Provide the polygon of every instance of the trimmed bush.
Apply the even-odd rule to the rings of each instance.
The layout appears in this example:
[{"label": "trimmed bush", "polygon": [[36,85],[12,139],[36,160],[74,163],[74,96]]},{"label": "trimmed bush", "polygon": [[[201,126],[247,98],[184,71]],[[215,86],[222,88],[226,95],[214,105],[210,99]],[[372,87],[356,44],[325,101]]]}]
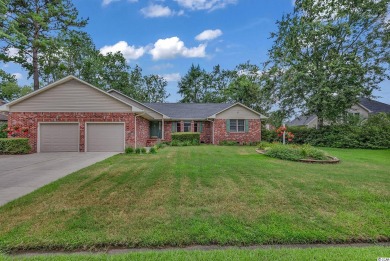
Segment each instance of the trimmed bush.
[{"label": "trimmed bush", "polygon": [[140,154],[141,153],[141,149],[140,148],[136,148],[135,151],[136,154]]},{"label": "trimmed bush", "polygon": [[233,141],[223,140],[224,141],[220,141],[219,144],[219,145],[224,146],[231,146],[240,145],[237,141]]},{"label": "trimmed bush", "polygon": [[141,153],[146,154],[147,150],[146,152],[146,148],[143,147],[142,149],[141,147],[140,151]]},{"label": "trimmed bush", "polygon": [[157,149],[153,147],[151,149],[150,147],[149,153],[154,154],[158,153],[157,152]]},{"label": "trimmed bush", "polygon": [[127,154],[133,154],[134,153],[134,149],[131,147],[126,147],[125,152]]},{"label": "trimmed bush", "polygon": [[31,147],[29,144],[29,139],[25,138],[9,138],[11,139],[5,138],[0,138],[0,154],[26,154],[30,152],[31,151]]},{"label": "trimmed bush", "polygon": [[266,150],[265,154],[271,157],[277,158],[285,160],[297,161],[301,159],[326,160],[328,158],[327,154],[323,151],[315,148],[307,144],[302,146],[294,145],[285,145],[278,143],[263,143],[258,147],[261,149]]},{"label": "trimmed bush", "polygon": [[261,139],[262,141],[271,142],[275,142],[280,140],[280,139],[277,135],[276,131],[274,130],[268,130],[264,128],[262,128],[261,133]]},{"label": "trimmed bush", "polygon": [[172,143],[173,141],[184,142],[191,142],[191,144],[199,144],[200,142],[200,133],[196,132],[180,132],[178,133],[172,133],[171,135],[172,139]]},{"label": "trimmed bush", "polygon": [[6,130],[8,126],[5,122],[4,124],[0,124],[0,138],[7,138],[8,135],[7,134]]}]

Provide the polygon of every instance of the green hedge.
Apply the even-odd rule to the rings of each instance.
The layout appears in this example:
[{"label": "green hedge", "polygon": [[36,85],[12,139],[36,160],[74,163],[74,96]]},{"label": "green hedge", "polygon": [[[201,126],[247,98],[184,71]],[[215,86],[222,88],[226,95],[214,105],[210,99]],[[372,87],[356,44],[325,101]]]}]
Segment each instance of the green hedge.
[{"label": "green hedge", "polygon": [[[343,148],[355,148],[378,149],[385,149],[390,148],[390,114],[381,113],[372,115],[364,122],[360,125],[340,125],[323,126],[322,128],[318,129],[302,127],[287,127],[287,130],[295,135],[292,143],[297,144],[309,144],[314,146]],[[281,138],[277,136],[275,131],[262,130],[262,141],[270,142],[281,141]]]},{"label": "green hedge", "polygon": [[0,138],[0,154],[25,154],[30,152],[31,148],[29,144],[29,139],[25,138],[13,138],[7,139],[9,138]]},{"label": "green hedge", "polygon": [[200,143],[200,133],[196,132],[180,132],[178,133],[173,133],[171,134],[172,140],[172,142],[176,141],[177,142],[189,142],[194,143],[194,141],[198,141],[196,142]]},{"label": "green hedge", "polygon": [[6,123],[1,124],[0,122],[0,138],[7,138],[8,134],[7,134],[6,130],[8,126]]}]

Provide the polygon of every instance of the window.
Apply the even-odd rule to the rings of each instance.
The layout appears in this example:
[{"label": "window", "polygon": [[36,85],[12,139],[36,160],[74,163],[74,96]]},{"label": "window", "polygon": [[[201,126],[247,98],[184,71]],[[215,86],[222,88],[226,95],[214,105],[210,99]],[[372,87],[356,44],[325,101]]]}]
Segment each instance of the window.
[{"label": "window", "polygon": [[176,122],[176,132],[181,132],[181,122]]},{"label": "window", "polygon": [[184,122],[184,132],[191,132],[191,122]]},{"label": "window", "polygon": [[194,132],[202,132],[203,130],[202,126],[202,122],[194,122]]},{"label": "window", "polygon": [[245,130],[245,120],[239,120],[233,119],[235,120],[230,120],[230,132],[244,132]]}]

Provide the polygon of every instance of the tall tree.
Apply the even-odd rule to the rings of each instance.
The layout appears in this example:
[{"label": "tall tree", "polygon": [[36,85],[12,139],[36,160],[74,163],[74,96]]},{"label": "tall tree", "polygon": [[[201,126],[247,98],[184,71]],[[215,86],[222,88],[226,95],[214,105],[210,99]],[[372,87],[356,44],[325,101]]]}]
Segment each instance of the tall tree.
[{"label": "tall tree", "polygon": [[6,44],[2,48],[2,53],[1,57],[5,62],[12,61],[18,63],[29,72],[29,77],[33,76],[34,86],[34,90],[39,89],[39,77],[40,73],[39,64],[39,57],[41,50],[47,48],[53,44],[53,39],[59,32],[68,30],[74,27],[79,28],[85,26],[88,21],[78,18],[78,12],[71,0],[9,0],[7,7],[6,17],[3,22],[4,34],[0,39]]},{"label": "tall tree", "polygon": [[379,89],[379,83],[390,76],[386,73],[389,68],[389,44],[390,26],[389,21],[386,17],[388,13],[388,0],[359,0],[355,1],[345,0],[296,0],[294,12],[283,17],[281,21],[277,21],[278,31],[272,34],[274,42],[269,54],[268,70],[265,72],[268,76],[268,86],[278,100],[280,108],[283,112],[292,113],[296,108],[307,115],[314,114],[318,116],[319,126],[323,125],[324,120],[334,120],[347,109],[357,102],[359,97],[372,95],[373,90]]},{"label": "tall tree", "polygon": [[183,97],[179,102],[188,103],[199,103],[204,102],[205,90],[207,89],[210,82],[210,78],[207,72],[203,69],[201,69],[199,65],[195,66],[193,63],[186,75],[182,77],[178,84],[179,89],[178,93]]},{"label": "tall tree", "polygon": [[0,100],[3,100],[9,102],[15,99],[25,95],[31,92],[32,90],[31,86],[19,86],[14,76],[6,73],[4,71],[0,70]]},{"label": "tall tree", "polygon": [[161,103],[165,101],[169,96],[169,94],[167,94],[166,87],[168,83],[167,82],[163,77],[156,75],[148,75],[143,77],[145,78],[144,79],[145,85],[143,89],[144,97],[143,102],[151,102],[155,103],[159,102]]}]

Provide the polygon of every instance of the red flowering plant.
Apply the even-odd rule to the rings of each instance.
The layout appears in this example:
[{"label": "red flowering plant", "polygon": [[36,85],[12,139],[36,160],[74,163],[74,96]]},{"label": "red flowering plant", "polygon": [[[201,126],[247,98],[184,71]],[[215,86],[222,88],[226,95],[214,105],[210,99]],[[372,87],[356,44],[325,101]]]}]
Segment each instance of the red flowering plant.
[{"label": "red flowering plant", "polygon": [[276,131],[276,132],[278,135],[278,137],[283,137],[283,134],[286,134],[286,136],[285,136],[289,142],[292,142],[293,138],[295,137],[293,133],[291,132],[287,132],[287,128],[284,126],[279,127]]},{"label": "red flowering plant", "polygon": [[11,136],[14,137],[20,136],[21,135],[20,131],[21,132],[24,134],[28,134],[29,129],[28,127],[12,126],[14,127],[10,127],[4,130],[6,132]]}]

